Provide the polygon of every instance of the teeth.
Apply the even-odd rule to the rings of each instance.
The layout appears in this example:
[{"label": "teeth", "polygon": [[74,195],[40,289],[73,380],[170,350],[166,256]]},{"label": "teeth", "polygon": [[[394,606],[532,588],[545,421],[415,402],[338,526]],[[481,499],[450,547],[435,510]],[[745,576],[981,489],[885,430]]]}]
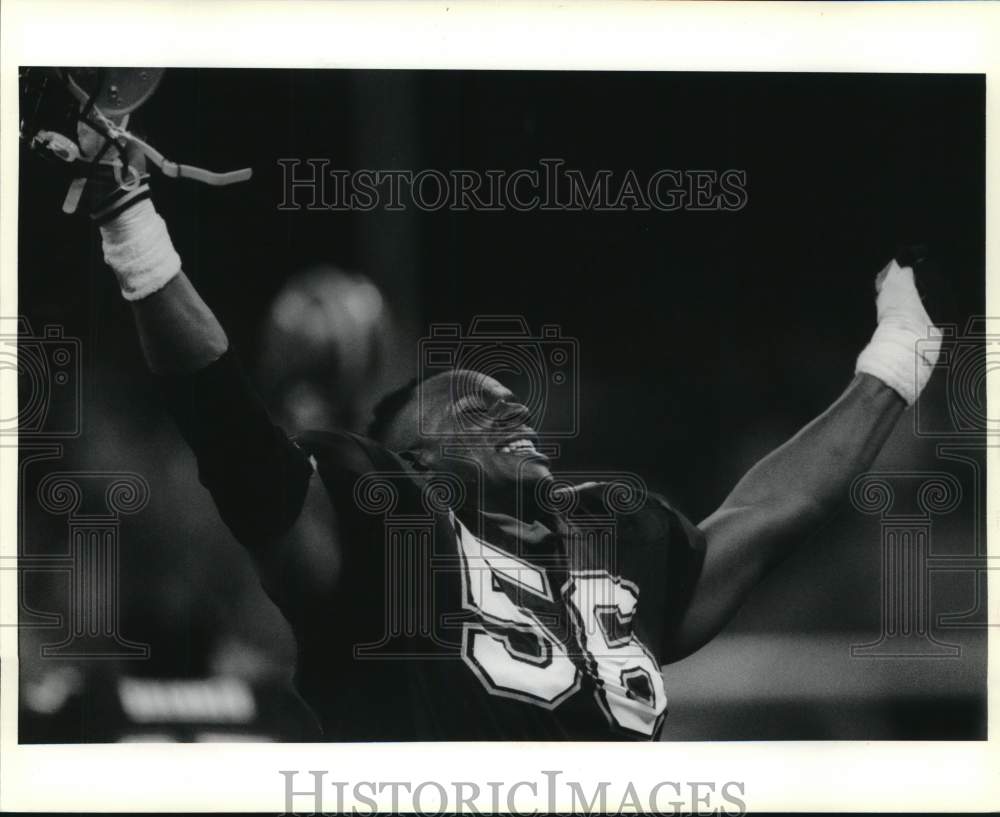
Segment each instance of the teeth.
[{"label": "teeth", "polygon": [[500,449],[502,453],[510,453],[522,451],[526,451],[535,452],[536,450],[532,441],[525,439],[520,439],[504,445]]}]

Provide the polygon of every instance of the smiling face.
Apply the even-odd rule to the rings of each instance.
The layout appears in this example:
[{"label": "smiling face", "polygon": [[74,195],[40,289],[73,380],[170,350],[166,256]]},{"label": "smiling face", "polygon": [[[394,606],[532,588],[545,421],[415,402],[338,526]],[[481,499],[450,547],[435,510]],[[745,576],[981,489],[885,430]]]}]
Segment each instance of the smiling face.
[{"label": "smiling face", "polygon": [[514,394],[495,379],[470,370],[455,370],[437,375],[419,384],[410,400],[398,413],[390,425],[385,436],[386,445],[429,470],[453,473],[471,485],[482,478],[489,507],[508,507],[517,495],[517,488],[533,491],[537,482],[551,477],[546,456],[535,449],[538,434],[528,425],[529,409],[518,402]]}]

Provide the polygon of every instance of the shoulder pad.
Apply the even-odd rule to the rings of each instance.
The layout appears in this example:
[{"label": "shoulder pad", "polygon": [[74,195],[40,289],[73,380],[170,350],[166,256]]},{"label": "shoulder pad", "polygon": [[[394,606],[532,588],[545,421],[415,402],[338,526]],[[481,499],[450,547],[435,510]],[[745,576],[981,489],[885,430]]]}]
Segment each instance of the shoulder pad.
[{"label": "shoulder pad", "polygon": [[338,430],[334,431],[308,431],[295,436],[292,441],[314,461],[318,470],[323,471],[334,469],[360,474],[372,471],[404,471],[404,466],[397,456],[383,446],[365,437],[347,431]]}]

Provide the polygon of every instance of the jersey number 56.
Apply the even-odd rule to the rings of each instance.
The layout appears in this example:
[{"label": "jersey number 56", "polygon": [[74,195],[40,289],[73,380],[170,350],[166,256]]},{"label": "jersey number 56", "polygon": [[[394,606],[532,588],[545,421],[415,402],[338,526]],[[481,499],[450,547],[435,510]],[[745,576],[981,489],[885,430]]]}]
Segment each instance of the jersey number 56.
[{"label": "jersey number 56", "polygon": [[463,565],[463,606],[477,614],[477,621],[463,625],[463,659],[490,693],[553,709],[580,688],[581,668],[596,680],[594,693],[609,720],[625,729],[649,736],[655,735],[667,703],[661,675],[653,657],[633,633],[631,625],[638,605],[638,587],[605,571],[571,572],[561,594],[570,614],[579,651],[575,662],[559,639],[531,609],[516,604],[502,588],[499,579],[543,600],[555,602],[545,571],[475,537],[456,519],[456,528]]}]

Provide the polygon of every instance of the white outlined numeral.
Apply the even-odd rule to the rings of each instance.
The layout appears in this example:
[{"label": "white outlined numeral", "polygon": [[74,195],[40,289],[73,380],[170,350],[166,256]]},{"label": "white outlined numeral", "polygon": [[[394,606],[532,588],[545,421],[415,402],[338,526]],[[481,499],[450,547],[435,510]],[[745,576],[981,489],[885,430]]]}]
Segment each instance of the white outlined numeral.
[{"label": "white outlined numeral", "polygon": [[[550,603],[556,602],[545,571],[473,536],[457,518],[453,518],[463,564],[462,577],[463,607],[476,613],[479,620],[463,626],[463,659],[491,694],[514,698],[552,710],[580,687],[581,671],[559,640],[529,608],[517,605],[498,584],[498,577],[524,591]],[[562,590],[563,601],[572,612],[574,628],[588,672],[596,681],[595,696],[609,720],[623,729],[649,736],[656,735],[668,702],[656,660],[633,633],[632,624],[637,608],[639,591],[635,584],[602,571],[572,572]]]},{"label": "white outlined numeral", "polygon": [[563,589],[564,596],[576,614],[577,631],[581,646],[599,681],[596,695],[610,719],[623,728],[651,736],[655,734],[666,707],[667,701],[661,673],[655,659],[633,633],[632,626],[638,603],[639,590],[635,584],[602,571],[573,572]]},{"label": "white outlined numeral", "polygon": [[527,592],[552,602],[554,598],[544,571],[493,547],[475,537],[456,519],[456,529],[462,561],[463,605],[479,615],[481,621],[465,624],[463,635],[463,660],[491,693],[521,700],[552,709],[578,689],[580,673],[563,646],[528,609],[518,606],[500,589],[494,586],[495,577],[500,576]]}]

